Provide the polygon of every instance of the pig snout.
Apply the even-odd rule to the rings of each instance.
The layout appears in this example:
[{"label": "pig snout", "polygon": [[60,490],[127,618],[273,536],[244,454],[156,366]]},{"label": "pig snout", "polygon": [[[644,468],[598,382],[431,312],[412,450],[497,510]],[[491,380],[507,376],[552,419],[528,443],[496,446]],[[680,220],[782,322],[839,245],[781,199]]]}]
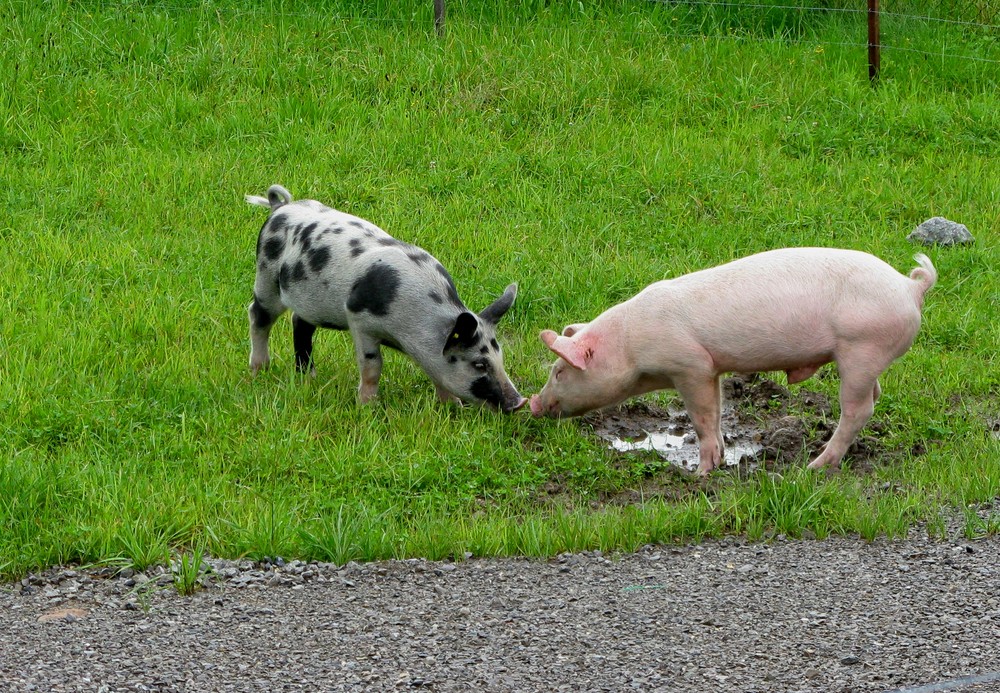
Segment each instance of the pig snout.
[{"label": "pig snout", "polygon": [[549,417],[557,416],[555,403],[550,400],[547,404],[541,394],[533,394],[530,399],[530,411],[534,417],[551,416]]},{"label": "pig snout", "polygon": [[512,413],[523,407],[527,403],[527,399],[522,396],[512,382],[504,375],[499,387],[500,393],[499,401],[495,403],[497,409],[504,413]]},{"label": "pig snout", "polygon": [[534,417],[538,417],[542,415],[542,407],[539,395],[536,394],[531,396],[530,401],[530,409],[531,413]]},{"label": "pig snout", "polygon": [[510,405],[506,405],[502,407],[502,411],[506,413],[511,413],[520,409],[526,405],[529,400],[523,396],[517,395],[517,401]]}]

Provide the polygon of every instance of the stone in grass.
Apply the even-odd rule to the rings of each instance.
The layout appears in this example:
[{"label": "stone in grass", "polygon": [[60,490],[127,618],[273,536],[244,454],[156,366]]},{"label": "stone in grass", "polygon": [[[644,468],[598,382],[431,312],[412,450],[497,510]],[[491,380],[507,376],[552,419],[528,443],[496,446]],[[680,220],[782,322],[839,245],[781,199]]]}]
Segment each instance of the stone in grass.
[{"label": "stone in grass", "polygon": [[968,244],[974,242],[974,238],[965,225],[940,217],[932,217],[921,224],[906,237],[912,242],[917,242],[927,245],[940,245],[947,246],[959,244]]}]

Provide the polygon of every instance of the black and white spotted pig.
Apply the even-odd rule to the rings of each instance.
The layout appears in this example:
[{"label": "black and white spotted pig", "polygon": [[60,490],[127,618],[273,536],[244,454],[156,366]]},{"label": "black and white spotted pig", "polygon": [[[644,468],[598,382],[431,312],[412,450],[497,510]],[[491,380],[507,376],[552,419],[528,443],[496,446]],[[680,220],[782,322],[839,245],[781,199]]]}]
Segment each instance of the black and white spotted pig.
[{"label": "black and white spotted pig", "polygon": [[317,327],[351,331],[360,372],[359,399],[364,404],[376,396],[382,364],[381,345],[404,351],[420,365],[434,383],[441,401],[486,402],[507,413],[522,407],[526,402],[505,373],[501,348],[496,339],[496,324],[515,302],[517,284],[510,284],[499,299],[476,315],[461,302],[450,274],[435,258],[421,248],[396,240],[370,222],[310,200],[293,201],[288,191],[277,184],[268,189],[267,198],[247,195],[247,202],[272,209],[260,232],[256,251],[257,267],[253,301],[248,308],[251,344],[250,367],[254,373],[269,365],[269,334],[276,319],[287,309],[291,309],[296,368],[312,371],[312,339]]}]

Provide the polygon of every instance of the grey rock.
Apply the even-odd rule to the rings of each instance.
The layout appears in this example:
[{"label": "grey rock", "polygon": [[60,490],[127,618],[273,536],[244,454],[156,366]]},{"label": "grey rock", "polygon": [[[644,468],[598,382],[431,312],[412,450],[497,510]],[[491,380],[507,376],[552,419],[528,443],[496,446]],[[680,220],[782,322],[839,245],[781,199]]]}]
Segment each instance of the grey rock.
[{"label": "grey rock", "polygon": [[974,238],[965,225],[940,217],[934,217],[925,221],[907,236],[909,241],[926,245],[938,245],[947,246],[959,244],[969,244],[974,242]]}]

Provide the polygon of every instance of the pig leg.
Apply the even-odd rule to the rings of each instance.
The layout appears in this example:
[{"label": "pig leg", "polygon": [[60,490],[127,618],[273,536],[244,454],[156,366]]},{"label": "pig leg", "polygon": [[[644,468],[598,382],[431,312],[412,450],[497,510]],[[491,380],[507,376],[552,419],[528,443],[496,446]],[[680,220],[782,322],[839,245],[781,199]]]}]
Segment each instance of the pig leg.
[{"label": "pig leg", "polygon": [[436,393],[440,401],[444,403],[451,403],[459,405],[463,405],[461,399],[457,397],[441,386],[435,383]]},{"label": "pig leg", "polygon": [[251,346],[250,367],[254,374],[268,366],[270,361],[269,350],[269,336],[274,323],[277,319],[286,309],[277,293],[255,291],[254,299],[248,307]]},{"label": "pig leg", "polygon": [[380,342],[376,339],[358,329],[351,329],[356,352],[356,357],[361,376],[358,390],[360,403],[365,404],[376,396],[383,362],[381,352]]},{"label": "pig leg", "polygon": [[721,396],[719,376],[709,376],[704,378],[675,380],[675,387],[681,395],[693,424],[699,443],[699,459],[698,474],[704,476],[717,467],[721,466],[724,444],[721,428]]},{"label": "pig leg", "polygon": [[312,359],[313,341],[316,326],[300,318],[297,314],[293,314],[292,318],[294,347],[295,351],[295,367],[299,373],[307,372],[314,377],[316,373]]},{"label": "pig leg", "polygon": [[[818,469],[828,465],[838,467],[846,451],[873,413],[874,403],[881,391],[877,378],[888,364],[872,358],[870,353],[853,353],[837,363],[841,379],[840,396],[841,416],[833,435],[817,458],[808,465],[810,469]],[[865,365],[847,365],[856,363]]]}]

